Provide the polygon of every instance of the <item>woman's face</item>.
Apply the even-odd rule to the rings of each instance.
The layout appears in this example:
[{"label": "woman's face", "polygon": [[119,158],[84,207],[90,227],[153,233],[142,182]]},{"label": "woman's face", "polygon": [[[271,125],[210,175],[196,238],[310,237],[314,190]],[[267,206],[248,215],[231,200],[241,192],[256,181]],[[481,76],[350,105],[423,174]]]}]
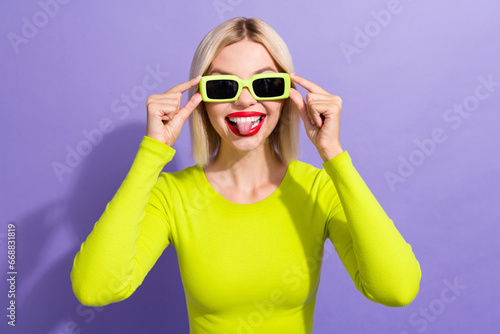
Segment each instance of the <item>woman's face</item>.
[{"label": "woman's face", "polygon": [[[277,124],[285,100],[259,101],[255,100],[247,88],[244,88],[236,101],[219,103],[205,102],[206,109],[211,123],[221,138],[221,145],[229,145],[240,150],[252,150],[266,143],[267,139]],[[208,75],[232,74],[237,76],[241,79],[248,79],[257,73],[279,72],[270,54],[262,44],[247,40],[244,40],[224,47],[212,62]],[[255,116],[246,115],[240,112],[253,112]],[[233,113],[241,113],[240,115]]]}]

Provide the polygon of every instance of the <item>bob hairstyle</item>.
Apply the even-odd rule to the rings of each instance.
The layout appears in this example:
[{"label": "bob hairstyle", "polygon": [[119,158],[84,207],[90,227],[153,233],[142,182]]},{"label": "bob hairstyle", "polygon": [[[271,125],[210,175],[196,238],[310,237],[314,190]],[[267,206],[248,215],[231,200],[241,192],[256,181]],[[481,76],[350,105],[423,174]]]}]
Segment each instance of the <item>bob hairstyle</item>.
[{"label": "bob hairstyle", "polygon": [[[276,31],[263,21],[257,18],[236,17],[217,26],[208,33],[199,44],[192,61],[190,72],[190,80],[200,75],[205,75],[209,72],[212,61],[225,46],[244,40],[250,40],[262,44],[268,51],[276,64],[279,72],[293,73],[294,69],[292,59],[288,48],[283,40]],[[293,159],[297,159],[299,143],[298,139],[299,115],[297,108],[289,97],[284,103],[278,123],[268,138],[268,146],[277,158],[286,164]],[[192,146],[192,154],[196,165],[203,167],[213,161],[217,155],[222,140],[211,124],[206,111],[205,103],[201,102],[194,110],[189,120]],[[199,86],[191,87],[188,94],[190,98],[199,91]],[[291,87],[295,87],[293,81]]]}]

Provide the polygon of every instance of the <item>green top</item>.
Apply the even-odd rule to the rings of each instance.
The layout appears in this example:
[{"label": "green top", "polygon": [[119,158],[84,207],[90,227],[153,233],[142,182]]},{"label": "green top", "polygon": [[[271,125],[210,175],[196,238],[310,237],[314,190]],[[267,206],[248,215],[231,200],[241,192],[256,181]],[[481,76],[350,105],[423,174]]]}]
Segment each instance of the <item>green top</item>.
[{"label": "green top", "polygon": [[312,333],[315,304],[320,279],[324,242],[329,238],[358,290],[370,300],[389,306],[404,306],[411,302],[418,292],[421,272],[410,245],[406,243],[353,166],[347,151],[324,163],[322,170],[297,160],[292,160],[280,185],[272,195],[253,204],[234,204],[216,192],[208,182],[201,167],[193,166],[174,173],[159,173],[174,156],[175,149],[145,135],[129,173],[76,255],[71,275],[74,293],[83,305],[100,306],[124,300],[134,292],[167,246],[171,243],[176,249],[186,299],[191,334],[212,333]]}]

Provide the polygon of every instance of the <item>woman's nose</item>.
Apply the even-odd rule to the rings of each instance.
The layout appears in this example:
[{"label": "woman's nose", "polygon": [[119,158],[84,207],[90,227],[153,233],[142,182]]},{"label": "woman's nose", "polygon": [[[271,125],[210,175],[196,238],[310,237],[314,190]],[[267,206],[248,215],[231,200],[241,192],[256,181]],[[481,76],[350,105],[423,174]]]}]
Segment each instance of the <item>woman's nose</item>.
[{"label": "woman's nose", "polygon": [[248,89],[247,87],[243,88],[241,93],[237,100],[236,99],[235,104],[241,106],[246,107],[252,105],[256,103],[256,101]]}]

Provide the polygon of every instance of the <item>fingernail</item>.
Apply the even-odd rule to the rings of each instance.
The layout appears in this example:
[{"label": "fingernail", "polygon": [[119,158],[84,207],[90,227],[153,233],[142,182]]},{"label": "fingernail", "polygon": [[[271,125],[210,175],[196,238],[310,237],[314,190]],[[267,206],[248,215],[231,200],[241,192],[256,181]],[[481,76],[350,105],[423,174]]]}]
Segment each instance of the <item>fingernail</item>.
[{"label": "fingernail", "polygon": [[310,119],[311,124],[314,125],[315,125],[315,124],[314,120]]}]

